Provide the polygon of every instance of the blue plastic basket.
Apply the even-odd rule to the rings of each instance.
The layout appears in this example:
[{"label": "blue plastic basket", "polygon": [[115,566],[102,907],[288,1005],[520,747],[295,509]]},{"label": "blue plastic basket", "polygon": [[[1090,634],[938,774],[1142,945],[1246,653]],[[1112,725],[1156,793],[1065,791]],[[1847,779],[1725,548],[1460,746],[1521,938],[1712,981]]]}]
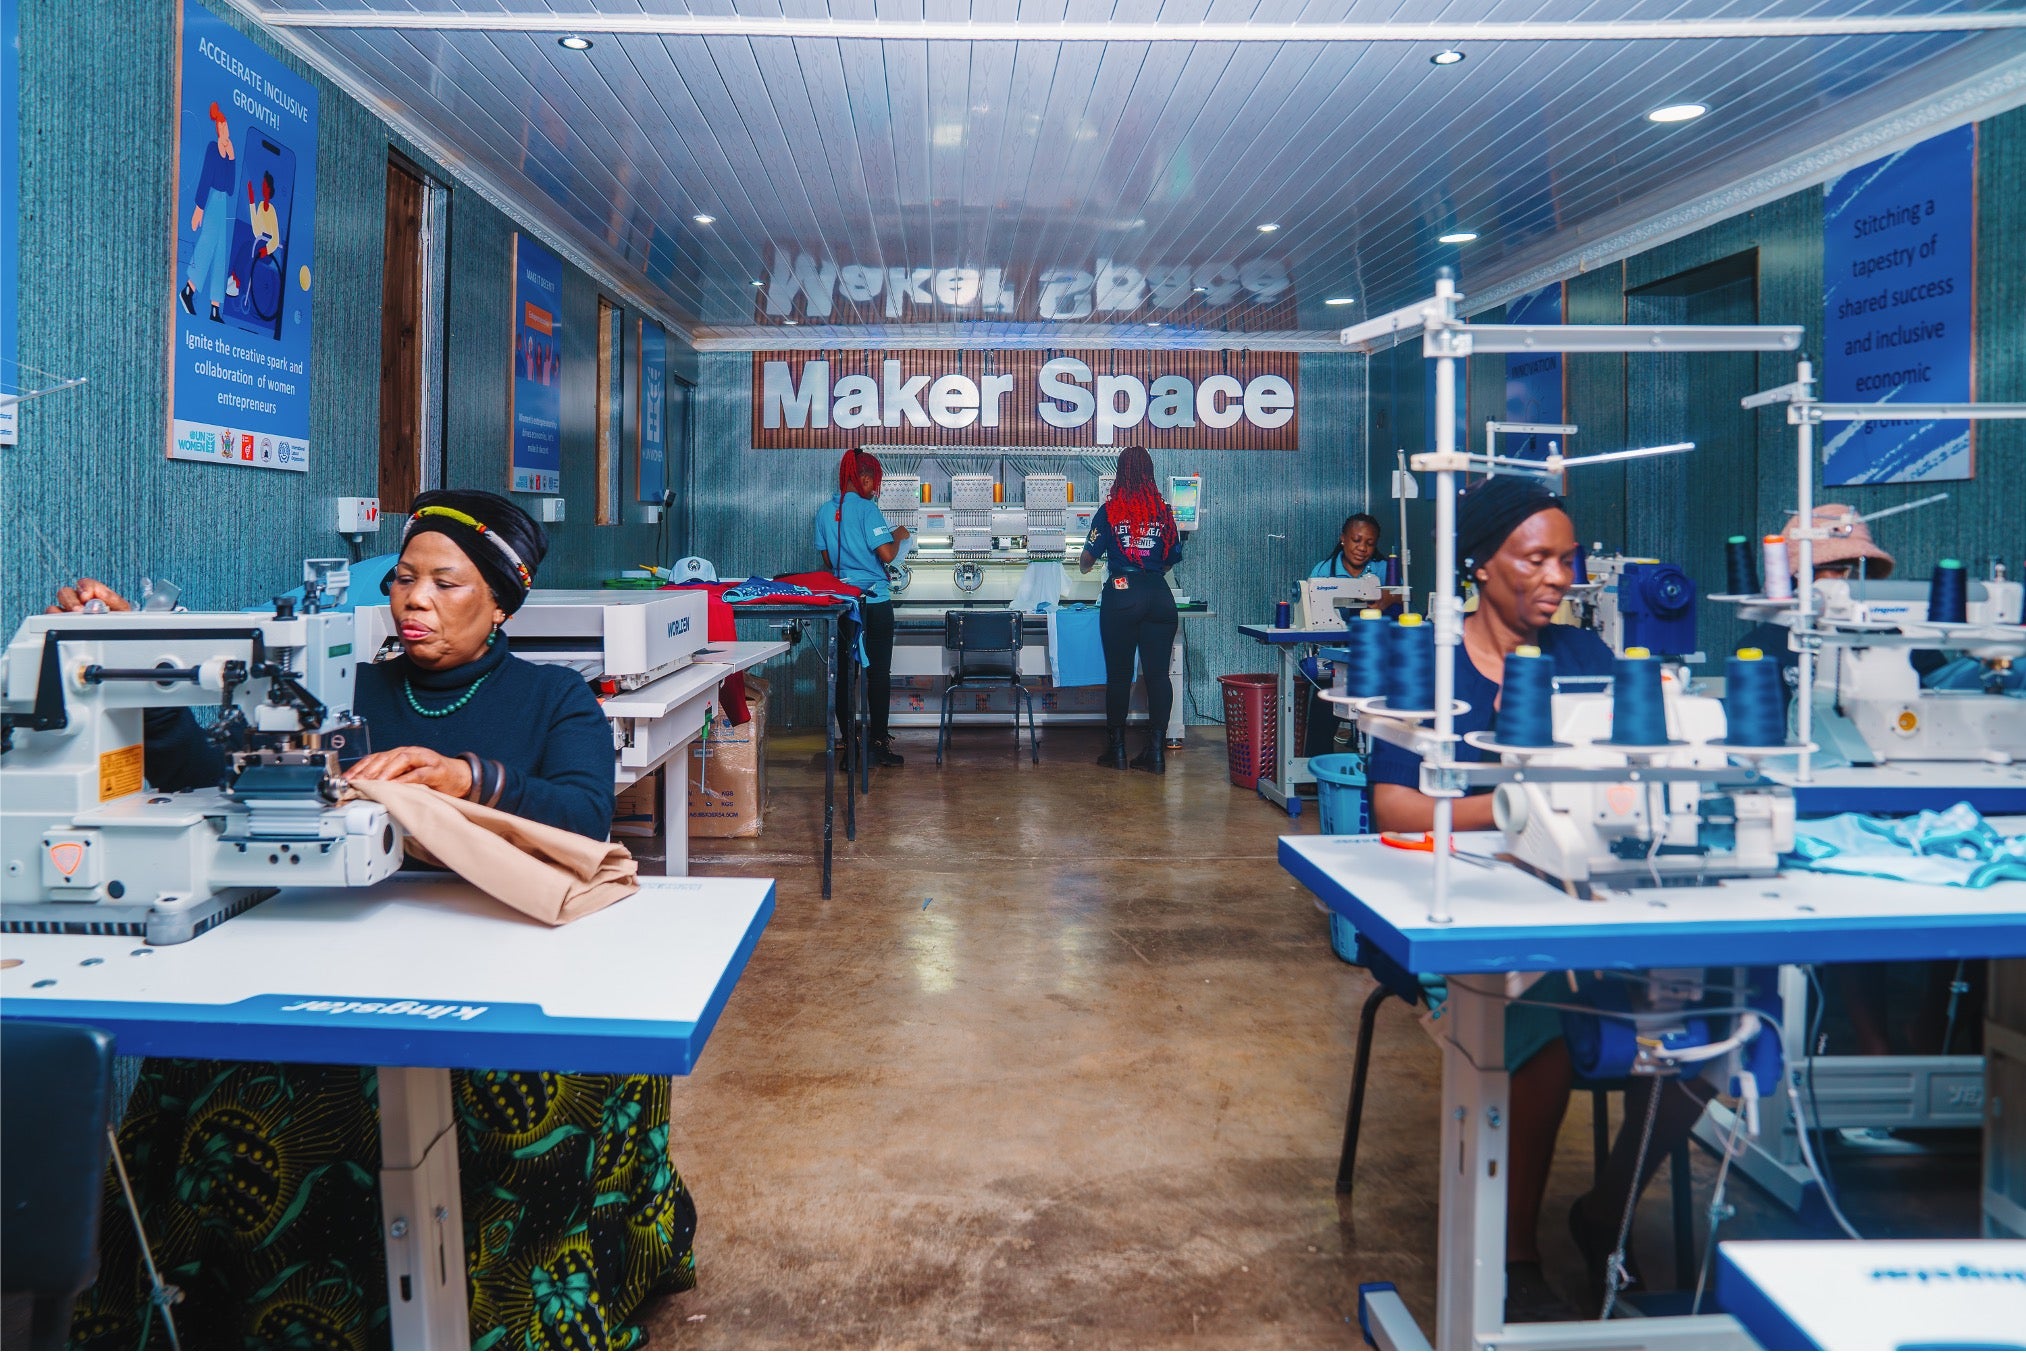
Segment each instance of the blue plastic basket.
[{"label": "blue plastic basket", "polygon": [[[1308,759],[1307,765],[1315,780],[1321,832],[1325,835],[1363,834],[1369,831],[1365,792],[1366,784],[1364,757],[1351,754],[1331,754]],[[1357,962],[1357,935],[1353,925],[1333,911],[1330,915],[1330,936],[1333,953],[1346,962]]]}]

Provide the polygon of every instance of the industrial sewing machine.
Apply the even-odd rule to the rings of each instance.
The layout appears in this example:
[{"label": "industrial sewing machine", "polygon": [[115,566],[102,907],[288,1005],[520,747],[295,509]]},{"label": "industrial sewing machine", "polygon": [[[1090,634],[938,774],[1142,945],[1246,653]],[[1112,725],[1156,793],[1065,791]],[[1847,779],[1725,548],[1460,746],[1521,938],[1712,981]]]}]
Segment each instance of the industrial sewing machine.
[{"label": "industrial sewing machine", "polygon": [[[1969,583],[1965,625],[1933,626],[1927,621],[1929,584],[1924,581],[1823,579],[1816,583],[1821,628],[1836,634],[1839,642],[1819,658],[1815,672],[1816,736],[1826,746],[1834,746],[1856,765],[1899,761],[2026,761],[2026,700],[2000,689],[2003,678],[2026,652],[2021,582],[2004,579],[2001,568],[1994,578]],[[1915,648],[1960,652],[1983,665],[1986,689],[1923,689],[1910,658]]]},{"label": "industrial sewing machine", "polygon": [[1306,630],[1328,631],[1340,630],[1363,609],[1380,606],[1382,599],[1382,587],[1377,579],[1362,575],[1354,578],[1307,578],[1298,583],[1300,627]]},{"label": "industrial sewing machine", "polygon": [[[707,597],[698,590],[538,589],[530,592],[507,626],[513,654],[528,661],[567,666],[579,672],[602,696],[634,691],[686,667],[707,643]],[[369,660],[397,635],[388,605],[359,608],[361,649]]]},{"label": "industrial sewing machine", "polygon": [[1667,657],[1685,657],[1697,651],[1697,588],[1679,567],[1659,560],[1604,553],[1600,544],[1584,559],[1586,581],[1571,587],[1568,598],[1579,625],[1598,634],[1615,653],[1637,646]]},{"label": "industrial sewing machine", "polygon": [[[1607,693],[1555,694],[1552,717],[1559,748],[1505,752],[1503,759],[1526,767],[1526,778],[1496,785],[1493,814],[1515,863],[1577,895],[1587,897],[1594,886],[1700,885],[1730,878],[1770,876],[1778,871],[1782,852],[1793,849],[1795,813],[1791,791],[1728,763],[1736,750],[1712,744],[1726,733],[1723,705],[1713,698],[1684,695],[1678,671],[1662,678],[1668,730],[1679,746],[1630,752],[1607,744],[1612,724],[1612,699]],[[1557,779],[1539,772],[1565,769],[1589,774],[1587,779]],[[1490,738],[1468,737],[1494,748]]]},{"label": "industrial sewing machine", "polygon": [[[396,872],[403,860],[402,834],[379,804],[337,802],[340,768],[368,750],[363,728],[350,715],[356,653],[352,614],[298,610],[284,598],[272,615],[154,611],[33,616],[24,621],[0,662],[0,721],[4,721],[4,750],[0,750],[0,931],[119,935],[163,945],[185,941],[259,902],[279,887],[367,886]],[[216,707],[212,738],[232,753],[223,785],[176,793],[156,793],[144,785],[144,710]]]}]

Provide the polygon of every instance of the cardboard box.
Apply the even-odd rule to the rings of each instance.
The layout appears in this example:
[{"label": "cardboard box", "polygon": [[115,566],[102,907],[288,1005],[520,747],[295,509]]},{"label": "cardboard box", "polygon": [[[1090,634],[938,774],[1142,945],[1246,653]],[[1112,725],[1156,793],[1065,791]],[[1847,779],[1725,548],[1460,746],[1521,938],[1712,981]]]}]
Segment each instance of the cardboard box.
[{"label": "cardboard box", "polygon": [[658,769],[617,791],[612,830],[613,837],[649,837],[661,834],[663,770]]},{"label": "cardboard box", "polygon": [[751,720],[734,728],[721,721],[714,723],[707,738],[700,738],[691,746],[687,761],[689,829],[690,838],[750,837],[760,834],[766,804],[765,737],[769,683],[748,673],[745,681]]}]

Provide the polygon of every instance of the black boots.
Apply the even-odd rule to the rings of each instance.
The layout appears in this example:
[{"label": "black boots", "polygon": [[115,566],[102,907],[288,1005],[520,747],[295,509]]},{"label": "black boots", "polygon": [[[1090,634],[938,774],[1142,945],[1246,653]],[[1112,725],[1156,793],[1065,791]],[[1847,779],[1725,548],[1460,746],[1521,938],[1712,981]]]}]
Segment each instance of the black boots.
[{"label": "black boots", "polygon": [[1104,749],[1096,760],[1096,764],[1102,767],[1122,771],[1127,769],[1127,762],[1124,729],[1116,727],[1108,727],[1106,744]]},{"label": "black boots", "polygon": [[902,767],[905,763],[904,758],[893,751],[890,739],[879,739],[871,743],[870,758],[871,763],[875,768],[889,769]]},{"label": "black boots", "polygon": [[1159,775],[1165,774],[1165,749],[1162,737],[1157,733],[1150,737],[1147,747],[1139,756],[1133,758],[1130,764],[1132,769],[1145,771]]}]

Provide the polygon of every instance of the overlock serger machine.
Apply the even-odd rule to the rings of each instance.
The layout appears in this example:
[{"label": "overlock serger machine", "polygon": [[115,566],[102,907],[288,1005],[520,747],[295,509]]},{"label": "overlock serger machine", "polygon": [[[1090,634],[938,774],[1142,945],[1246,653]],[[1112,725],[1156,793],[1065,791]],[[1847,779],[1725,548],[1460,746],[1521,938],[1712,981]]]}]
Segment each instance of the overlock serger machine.
[{"label": "overlock serger machine", "polygon": [[[284,598],[271,614],[146,611],[32,616],[22,623],[0,663],[4,749],[0,753],[0,928],[9,933],[63,933],[134,936],[158,945],[186,941],[285,887],[364,886],[396,873],[403,860],[402,832],[376,803],[338,803],[340,768],[368,749],[350,710],[355,664],[353,617],[348,613],[303,611]],[[144,711],[171,707],[216,709],[209,735],[230,754],[221,785],[159,794],[144,783]]]}]

